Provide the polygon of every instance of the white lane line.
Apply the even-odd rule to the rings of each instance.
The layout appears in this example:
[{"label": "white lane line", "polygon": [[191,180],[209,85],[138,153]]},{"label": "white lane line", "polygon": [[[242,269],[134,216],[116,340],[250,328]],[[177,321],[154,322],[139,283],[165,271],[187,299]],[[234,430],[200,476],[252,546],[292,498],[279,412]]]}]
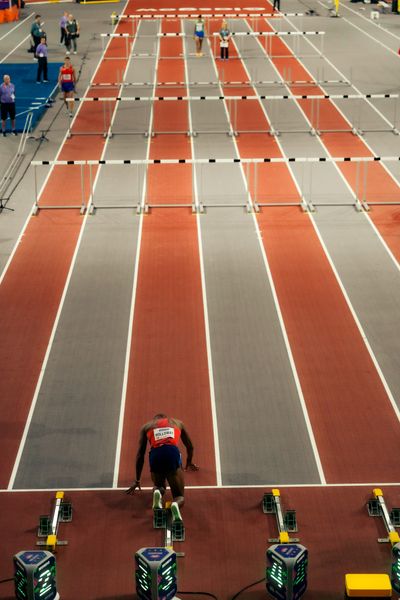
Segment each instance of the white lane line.
[{"label": "white lane line", "polygon": [[[28,434],[44,376],[50,354],[65,300],[77,257],[89,213],[89,211],[86,211],[78,238],[61,298],[47,347],[45,355],[41,368],[22,436],[8,486],[9,490],[13,488],[14,482],[16,477]],[[42,186],[39,195],[39,199],[43,191],[53,170],[52,166]],[[108,48],[109,44],[107,44],[100,58],[96,71],[100,68],[105,54]],[[3,273],[3,279],[6,271],[17,248],[17,244],[14,248],[9,260]],[[57,156],[62,152],[68,133],[67,131],[58,151]],[[19,238],[20,240],[31,217],[32,212],[34,205]],[[108,141],[108,138],[104,145],[102,156],[104,156]],[[99,174],[100,168],[99,168],[96,175],[96,183]],[[86,93],[90,91],[90,86],[88,86]],[[78,110],[74,117],[74,121],[78,113]],[[117,109],[118,103],[116,103],[115,110]],[[127,0],[126,5],[128,4],[129,0]]]},{"label": "white lane line", "polygon": [[[140,216],[134,271],[130,311],[126,349],[122,391],[121,394],[120,411],[117,438],[113,482],[113,488],[117,488],[118,484],[124,424],[127,390],[129,377],[133,330],[133,324],[135,313],[135,309],[138,279],[142,235],[144,212],[142,209]],[[157,84],[160,52],[161,38],[157,38],[155,65],[154,68],[153,93],[155,93]],[[144,206],[147,190],[148,169],[145,169],[141,201],[141,206]],[[151,131],[154,117],[154,103],[151,106],[148,131]],[[150,155],[152,137],[149,134],[146,152],[146,160]],[[160,32],[163,24],[159,22],[158,28]],[[122,80],[124,82],[127,72],[126,71]],[[132,465],[134,459],[132,456]]]},{"label": "white lane line", "polygon": [[[400,410],[397,404],[375,355],[363,328],[349,297],[327,248],[321,236],[318,228],[313,216],[308,212],[309,217],[330,265],[350,311],[369,354],[379,376],[398,421],[400,422]],[[357,199],[349,183],[336,163],[333,163],[334,167],[352,196]],[[319,136],[317,138],[318,142],[329,157],[333,157]],[[299,104],[299,109],[302,113],[304,117],[311,127],[311,123]],[[266,55],[266,56],[279,76],[279,72],[272,60]],[[297,60],[304,70],[309,73],[302,61],[297,58]],[[266,54],[265,50],[260,43],[261,50]],[[386,250],[388,250],[386,243],[385,245]],[[292,175],[294,180],[296,176]],[[258,38],[256,43],[259,43]]]},{"label": "white lane line", "polygon": [[[356,488],[362,488],[367,487],[371,488],[380,487],[400,487],[400,482],[380,482],[363,482],[351,483],[347,482],[339,483],[325,483],[284,484],[268,482],[264,484],[260,484],[214,485],[185,485],[185,490],[214,490],[235,489],[239,490],[256,489],[282,488],[287,489],[292,488],[296,489],[311,488],[315,489]],[[126,487],[104,487],[82,488],[74,488],[62,487],[63,492],[117,492],[126,493]],[[57,488],[14,489],[0,489],[0,493],[30,493],[55,492],[61,490],[58,486]],[[152,491],[154,487],[146,486],[142,486],[141,491]]]},{"label": "white lane line", "polygon": [[24,19],[7,32],[7,33],[0,37],[0,41],[12,33],[19,27],[23,24],[29,19],[35,15],[35,12],[32,12]]},{"label": "white lane line", "polygon": [[5,62],[7,58],[17,50],[25,41],[31,37],[30,35],[29,35],[24,38],[23,38],[21,42],[10,51],[5,57],[0,60],[0,64]]},{"label": "white lane line", "polygon": [[[299,399],[313,452],[316,465],[321,482],[325,484],[326,480],[322,465],[308,413],[295,363],[291,349],[278,298],[268,260],[262,239],[261,233],[255,213],[253,211],[252,216],[260,249],[274,301],[278,318],[292,371]],[[218,80],[218,71],[212,49],[210,41],[208,40],[209,47],[214,69]],[[228,122],[233,130],[233,127],[226,101],[223,102]],[[240,163],[240,167],[245,189],[248,188],[247,180],[244,171],[242,163]],[[231,137],[235,148],[236,155],[239,159],[240,154],[235,137]],[[252,203],[250,191],[248,191],[248,196],[250,204]],[[220,83],[219,87],[222,95],[224,89]],[[248,75],[249,73],[246,68],[242,59],[240,59]]]},{"label": "white lane line", "polygon": [[[385,249],[398,270],[400,271],[400,263],[393,254],[388,245],[373,223],[372,219],[367,212],[363,211],[363,214],[377,234]],[[397,186],[400,188],[400,182],[384,162],[380,162],[382,167]],[[362,142],[372,155],[376,155],[376,153],[368,142],[362,137],[357,134],[358,139]],[[393,126],[387,118],[368,100],[365,101],[379,114],[379,116],[383,119],[390,125]],[[352,125],[341,109],[333,102],[332,103],[334,107],[348,124],[351,129]],[[324,58],[341,77],[345,76],[326,56]],[[352,189],[344,177],[339,169],[341,175],[343,180],[351,191],[354,198],[356,197]],[[350,85],[355,89],[357,93],[361,94],[360,90],[353,84]],[[308,43],[317,51],[318,51],[316,46],[307,40]],[[303,63],[303,67],[306,72],[311,74]],[[296,27],[289,19],[287,19],[291,26]],[[323,85],[319,85],[320,88],[325,92]],[[308,123],[308,119],[301,109]],[[289,86],[285,86],[289,89]]]},{"label": "white lane line", "polygon": [[[222,486],[220,450],[216,404],[213,369],[211,342],[207,298],[207,293],[204,264],[204,258],[200,215],[197,211],[196,217],[199,252],[199,258],[201,279],[204,317],[205,332],[207,356],[209,379],[210,396],[211,410],[213,426],[214,448],[217,485]],[[197,207],[199,198],[196,171],[196,167],[194,164],[192,170],[194,200]],[[189,78],[187,61],[185,56],[184,61],[186,93],[190,96]],[[193,131],[192,123],[191,104],[189,100],[188,105],[189,131]],[[195,159],[195,148],[193,138],[194,137],[190,136],[191,152],[191,156]],[[184,21],[181,19],[181,29],[184,34]],[[184,56],[186,49],[183,42]]]}]

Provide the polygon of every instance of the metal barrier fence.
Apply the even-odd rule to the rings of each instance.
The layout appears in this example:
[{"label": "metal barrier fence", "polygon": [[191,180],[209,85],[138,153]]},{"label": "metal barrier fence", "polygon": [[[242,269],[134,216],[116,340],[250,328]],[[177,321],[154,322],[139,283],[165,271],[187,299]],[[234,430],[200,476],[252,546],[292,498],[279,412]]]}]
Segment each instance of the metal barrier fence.
[{"label": "metal barrier fence", "polygon": [[[165,134],[184,134],[190,136],[201,134],[227,134],[234,136],[245,133],[266,133],[277,136],[281,133],[310,133],[314,135],[332,132],[351,132],[356,135],[366,132],[388,132],[399,133],[399,94],[295,94],[273,95],[259,93],[255,94],[253,89],[253,94],[240,96],[234,95],[131,96],[74,98],[75,103],[87,102],[96,104],[97,112],[100,106],[101,118],[96,118],[100,128],[94,131],[80,130],[81,120],[68,121],[68,136],[77,135],[101,135],[106,138],[115,135],[138,135],[151,136]],[[168,118],[151,121],[150,116],[154,102],[168,104],[175,103],[179,105],[186,104],[185,110],[168,111]],[[347,121],[343,119],[339,126],[337,111],[333,106],[331,112],[321,110],[326,101],[345,102],[347,113]],[[249,115],[248,104],[253,101],[262,102],[269,118],[258,118],[256,112]],[[388,115],[385,120],[370,106],[371,101],[384,101],[386,105],[385,109]],[[213,111],[209,111],[208,103],[219,104],[222,100],[225,104],[231,118],[227,119],[224,105],[214,107]],[[113,120],[115,103],[121,104]],[[299,109],[299,104],[306,114],[307,120]],[[191,121],[193,129],[188,129]]]},{"label": "metal barrier fence", "polygon": [[[92,213],[99,209],[131,209],[138,213],[160,208],[184,208],[200,213],[216,208],[242,208],[249,212],[272,207],[297,207],[304,211],[314,211],[321,207],[353,207],[358,211],[367,210],[374,205],[400,205],[400,190],[396,193],[381,190],[372,192],[369,186],[371,170],[379,163],[400,163],[400,157],[368,157],[259,158],[249,159],[228,158],[186,159],[55,161],[35,161],[31,163],[35,172],[35,214],[44,209],[73,208]],[[38,193],[36,172],[38,168],[67,169],[80,169],[82,204],[54,204],[48,201],[42,203]],[[344,185],[327,186],[330,177],[337,175],[335,166],[342,170],[347,164],[353,164],[353,194]],[[275,182],[286,173],[280,169],[290,166],[299,190],[284,195]],[[179,195],[174,184],[176,178],[188,176],[192,177],[192,190]],[[169,179],[161,192],[155,186],[159,177],[158,167],[168,164]],[[224,186],[215,186],[217,167],[219,179],[223,176],[233,182],[229,190]],[[94,187],[94,172],[100,165],[102,169],[96,189]],[[238,179],[238,167],[243,170],[244,180]],[[116,179],[123,181],[123,185],[115,186]],[[85,181],[89,181],[89,189],[85,188]]]}]

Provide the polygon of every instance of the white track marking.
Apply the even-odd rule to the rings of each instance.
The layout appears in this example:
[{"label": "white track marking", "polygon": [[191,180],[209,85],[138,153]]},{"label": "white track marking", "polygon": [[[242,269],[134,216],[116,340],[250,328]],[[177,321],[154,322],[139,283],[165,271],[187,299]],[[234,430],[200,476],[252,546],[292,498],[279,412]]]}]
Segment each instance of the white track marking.
[{"label": "white track marking", "polygon": [[[350,299],[337,271],[329,252],[322,238],[312,215],[308,213],[311,222],[318,237],[325,254],[330,265],[350,311],[374,365],[391,404],[398,421],[400,421],[400,411],[398,407],[384,375],[377,360],[359,319],[354,309]],[[341,171],[338,167],[337,163],[333,163],[334,167],[353,197],[355,198],[355,194]],[[332,156],[319,136],[316,137],[321,146],[329,157],[333,157]],[[306,115],[299,104],[299,109],[308,123],[311,125]],[[271,59],[266,55],[271,64],[279,76],[279,72]],[[304,64],[297,58],[300,65],[308,72]],[[297,182],[294,174],[292,174],[294,181]],[[266,54],[264,49],[260,43],[260,46]],[[384,247],[388,250],[386,243]],[[296,183],[297,188],[299,188]]]},{"label": "white track marking", "polygon": [[[33,397],[16,457],[8,486],[9,490],[13,488],[14,483],[17,473],[32,419],[50,354],[65,300],[67,294],[70,281],[71,280],[78,253],[83,236],[89,212],[87,209],[83,220],[77,242],[72,259],[55,319],[43,362],[41,368]],[[109,45],[108,43],[101,57],[96,71],[99,69]],[[67,132],[60,146],[57,157],[63,149],[68,133]],[[39,197],[46,186],[49,176],[53,169],[51,169],[43,184],[40,193]],[[103,147],[102,157],[104,157],[108,142],[108,137]],[[99,167],[96,174],[96,177],[93,188],[97,182],[100,171]],[[114,114],[119,104],[115,103]],[[14,248],[12,255],[13,256],[16,248]],[[11,263],[9,259],[7,266]],[[29,222],[29,217],[25,225]],[[90,90],[89,86],[86,93]],[[76,118],[76,113],[74,119]]]},{"label": "white track marking", "polygon": [[[260,249],[274,301],[278,318],[292,371],[298,395],[314,456],[315,461],[320,479],[322,483],[326,482],[321,460],[319,454],[303,394],[300,381],[291,349],[278,298],[274,284],[273,279],[258,223],[255,213],[253,211],[252,216]],[[215,61],[211,44],[208,39],[213,66],[218,80],[218,72]],[[248,187],[247,182],[242,163],[240,163],[240,167],[245,189]],[[232,126],[226,101],[224,100],[224,106],[228,122]],[[238,159],[240,155],[237,143],[234,137],[232,139]],[[249,74],[241,58],[240,59],[248,75]],[[219,87],[222,95],[223,88],[220,83]],[[251,199],[250,191],[248,192],[250,203]],[[282,156],[284,154],[281,148]]]},{"label": "white track marking", "polygon": [[[133,282],[128,330],[122,391],[121,396],[120,412],[117,439],[113,481],[113,487],[117,488],[118,484],[124,423],[127,388],[128,384],[133,331],[137,286],[139,269],[141,244],[144,214],[142,210],[140,217]],[[154,94],[157,84],[160,50],[160,42],[161,38],[158,38],[155,62],[153,86]],[[141,205],[144,205],[147,189],[148,168],[144,170],[144,176]],[[149,133],[152,129],[154,113],[154,104],[151,105],[149,124]],[[149,135],[146,153],[147,160],[150,155],[152,137]],[[161,22],[158,29],[161,30]]]},{"label": "white track marking", "polygon": [[[308,483],[300,484],[289,484],[271,483],[248,485],[193,485],[195,486],[185,485],[185,490],[216,490],[220,491],[226,489],[235,489],[239,490],[256,489],[282,488],[287,489],[292,488],[297,489],[312,488],[316,489],[343,488],[360,488],[367,487],[371,488],[378,487],[400,487],[400,482],[380,482],[338,483],[320,483],[312,484]],[[64,492],[125,492],[127,487],[105,487],[101,488],[97,487],[89,488],[66,488],[62,488]],[[57,488],[17,489],[0,489],[0,493],[30,493],[56,492],[61,488]],[[154,487],[146,486],[142,486],[140,491],[152,491]]]},{"label": "white track marking", "polygon": [[[199,258],[201,278],[203,302],[205,332],[209,380],[211,410],[213,427],[215,462],[217,485],[221,487],[222,483],[220,453],[218,427],[213,371],[211,340],[209,324],[206,283],[205,276],[203,250],[200,215],[197,212],[196,216],[199,253]],[[193,165],[192,173],[193,181],[193,189],[195,204],[198,205],[198,191],[195,165]],[[184,62],[187,95],[190,96],[189,79],[186,56]],[[189,99],[188,106],[189,130],[192,131],[192,124],[191,105]],[[195,151],[193,137],[190,135],[191,153],[192,157],[195,158]],[[181,29],[184,30],[184,23],[181,19]],[[183,47],[184,52],[186,47]]]},{"label": "white track marking", "polygon": [[24,19],[7,32],[7,33],[0,37],[0,41],[12,33],[19,27],[23,24],[29,19],[36,14],[34,13],[36,12],[32,12]]}]

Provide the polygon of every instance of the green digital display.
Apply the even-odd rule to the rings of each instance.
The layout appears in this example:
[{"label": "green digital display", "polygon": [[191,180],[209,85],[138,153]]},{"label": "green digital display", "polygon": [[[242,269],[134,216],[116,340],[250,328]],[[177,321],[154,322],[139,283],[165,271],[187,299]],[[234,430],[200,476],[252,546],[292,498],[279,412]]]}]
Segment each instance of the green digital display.
[{"label": "green digital display", "polygon": [[267,551],[266,586],[268,591],[272,596],[278,600],[297,600],[305,593],[307,586],[308,552],[306,548],[298,544],[279,544],[271,546]]},{"label": "green digital display", "polygon": [[400,593],[400,543],[398,543],[393,546],[392,551],[392,555],[391,578],[391,583],[394,590],[398,593]]},{"label": "green digital display", "polygon": [[20,552],[14,558],[14,576],[16,600],[55,600],[59,598],[56,582],[56,569],[55,558],[50,552],[44,551],[31,551],[27,552]]},{"label": "green digital display", "polygon": [[154,598],[162,600],[170,600],[175,597],[177,591],[176,568],[176,554],[165,548],[146,548],[138,551],[135,556],[136,566],[136,571],[135,575],[136,581],[136,590],[138,598],[142,600],[150,600]]}]

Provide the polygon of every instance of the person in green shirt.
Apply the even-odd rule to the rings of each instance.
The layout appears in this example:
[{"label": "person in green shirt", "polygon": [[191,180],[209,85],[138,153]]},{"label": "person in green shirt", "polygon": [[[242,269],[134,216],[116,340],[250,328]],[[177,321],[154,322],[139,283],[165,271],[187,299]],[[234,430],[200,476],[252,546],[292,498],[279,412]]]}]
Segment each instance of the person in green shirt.
[{"label": "person in green shirt", "polygon": [[34,56],[36,56],[36,51],[37,47],[40,43],[42,37],[46,37],[46,35],[43,29],[42,28],[41,19],[41,15],[37,14],[35,17],[34,22],[33,22],[31,27],[30,34],[31,35],[34,48]]},{"label": "person in green shirt", "polygon": [[68,20],[65,27],[66,33],[65,39],[65,43],[67,51],[66,54],[69,55],[73,45],[73,50],[74,54],[77,54],[77,38],[79,38],[80,32],[80,28],[79,24],[71,13],[68,17]]}]

